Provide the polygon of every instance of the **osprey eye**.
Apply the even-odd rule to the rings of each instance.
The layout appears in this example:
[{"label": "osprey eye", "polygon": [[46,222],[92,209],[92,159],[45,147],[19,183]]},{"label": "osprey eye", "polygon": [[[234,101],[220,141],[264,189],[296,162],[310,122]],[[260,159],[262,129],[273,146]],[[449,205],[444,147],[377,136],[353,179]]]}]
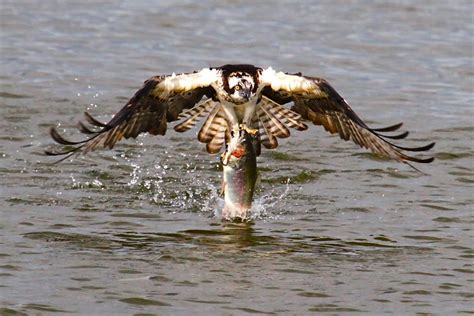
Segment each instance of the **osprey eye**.
[{"label": "osprey eye", "polygon": [[233,88],[237,91],[238,91],[242,88],[238,85],[237,85]]}]

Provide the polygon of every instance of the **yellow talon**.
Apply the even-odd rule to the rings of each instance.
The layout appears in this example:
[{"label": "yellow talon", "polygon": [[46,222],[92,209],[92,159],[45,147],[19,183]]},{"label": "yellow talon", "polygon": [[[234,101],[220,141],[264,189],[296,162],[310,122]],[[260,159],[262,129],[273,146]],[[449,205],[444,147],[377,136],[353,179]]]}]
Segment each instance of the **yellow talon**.
[{"label": "yellow talon", "polygon": [[253,136],[256,136],[258,132],[258,129],[253,129],[249,127],[245,124],[240,124],[239,127],[242,130],[244,130],[249,134]]}]

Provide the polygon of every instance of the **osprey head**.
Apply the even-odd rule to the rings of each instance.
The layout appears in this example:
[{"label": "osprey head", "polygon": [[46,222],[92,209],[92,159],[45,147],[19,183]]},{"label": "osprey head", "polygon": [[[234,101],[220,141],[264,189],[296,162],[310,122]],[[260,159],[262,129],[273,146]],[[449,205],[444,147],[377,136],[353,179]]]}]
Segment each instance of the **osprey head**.
[{"label": "osprey head", "polygon": [[256,85],[253,75],[243,72],[234,72],[229,75],[227,79],[228,85],[228,89],[226,89],[229,95],[230,100],[234,103],[239,104],[245,103],[249,101],[255,95],[256,89]]}]

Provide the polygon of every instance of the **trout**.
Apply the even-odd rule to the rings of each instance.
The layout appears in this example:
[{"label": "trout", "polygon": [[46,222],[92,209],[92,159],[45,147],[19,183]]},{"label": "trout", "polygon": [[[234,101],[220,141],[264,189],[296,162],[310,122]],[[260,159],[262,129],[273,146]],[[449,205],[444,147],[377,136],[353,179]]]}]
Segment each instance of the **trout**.
[{"label": "trout", "polygon": [[248,211],[251,207],[252,202],[257,179],[257,172],[256,153],[253,142],[252,136],[245,130],[240,130],[239,134],[233,137],[227,147],[226,151],[223,155],[221,161],[223,168],[223,176],[222,191],[225,203],[222,215],[223,219],[229,219],[238,218],[245,220],[248,215]]}]

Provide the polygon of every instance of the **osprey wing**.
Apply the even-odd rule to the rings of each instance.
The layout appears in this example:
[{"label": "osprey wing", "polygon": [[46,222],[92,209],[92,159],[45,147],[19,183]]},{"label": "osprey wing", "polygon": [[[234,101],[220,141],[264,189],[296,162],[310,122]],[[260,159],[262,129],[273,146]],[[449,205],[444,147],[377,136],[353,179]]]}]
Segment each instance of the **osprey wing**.
[{"label": "osprey wing", "polygon": [[115,143],[124,138],[136,138],[139,134],[147,132],[153,135],[165,135],[167,127],[167,122],[175,121],[183,110],[194,107],[204,96],[211,98],[215,95],[215,91],[211,86],[217,79],[216,71],[211,69],[203,69],[202,71],[190,74],[159,76],[153,77],[145,81],[144,85],[110,121],[105,124],[97,120],[85,112],[86,121],[96,129],[92,129],[80,121],[79,130],[83,133],[91,136],[81,141],[70,141],[63,138],[53,126],[50,132],[52,137],[58,144],[74,146],[74,148],[61,152],[45,152],[49,155],[66,155],[59,162],[76,153],[85,154],[98,148],[113,148]]},{"label": "osprey wing", "polygon": [[366,148],[377,154],[412,165],[408,162],[427,163],[433,162],[434,158],[420,158],[407,155],[404,151],[418,152],[427,151],[433,147],[434,143],[419,147],[403,147],[393,143],[388,139],[401,139],[407,136],[408,132],[395,135],[386,135],[382,133],[395,131],[401,127],[402,123],[383,128],[371,128],[364,123],[348,104],[326,80],[320,78],[306,77],[299,74],[287,74],[275,71],[270,68],[263,71],[260,77],[261,84],[265,85],[262,91],[263,95],[277,103],[282,104],[293,102],[291,110],[301,115],[304,119],[312,121],[316,125],[322,125],[330,134],[338,133],[341,139],[350,140],[362,147]]}]

